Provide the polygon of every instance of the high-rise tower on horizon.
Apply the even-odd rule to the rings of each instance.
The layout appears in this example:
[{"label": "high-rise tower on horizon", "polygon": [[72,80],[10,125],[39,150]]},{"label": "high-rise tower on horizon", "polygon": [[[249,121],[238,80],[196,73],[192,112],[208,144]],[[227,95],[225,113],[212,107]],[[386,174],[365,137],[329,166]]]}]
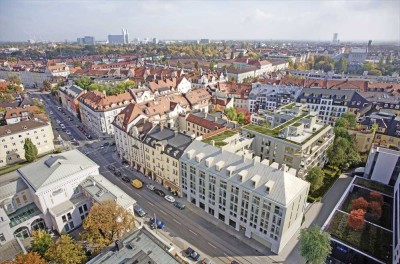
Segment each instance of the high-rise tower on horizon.
[{"label": "high-rise tower on horizon", "polygon": [[338,33],[334,33],[333,36],[333,38],[332,43],[335,44],[338,42]]}]

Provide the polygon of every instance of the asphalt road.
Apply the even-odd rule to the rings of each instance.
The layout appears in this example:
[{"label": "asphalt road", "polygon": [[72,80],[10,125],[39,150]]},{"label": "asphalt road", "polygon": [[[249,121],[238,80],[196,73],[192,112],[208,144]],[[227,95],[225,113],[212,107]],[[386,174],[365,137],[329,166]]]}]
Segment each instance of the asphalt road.
[{"label": "asphalt road", "polygon": [[[149,183],[169,194],[167,190],[155,182],[150,180],[140,173],[132,169],[123,167],[118,158],[115,159],[113,155],[114,146],[100,147],[101,143],[92,143],[98,140],[88,140],[84,134],[76,126],[82,126],[78,119],[72,116],[66,109],[62,109],[67,115],[62,114],[57,108],[60,104],[50,95],[33,94],[32,97],[40,98],[44,104],[47,112],[54,112],[50,117],[52,121],[53,129],[59,126],[55,120],[60,120],[79,143],[78,149],[85,153],[100,166],[100,173],[123,190],[137,201],[137,202],[147,213],[145,219],[156,216],[156,218],[163,221],[166,226],[163,230],[157,230],[163,235],[179,246],[184,249],[190,246],[199,252],[202,259],[207,256],[211,258],[214,263],[230,263],[234,260],[242,264],[272,263],[273,259],[263,255],[247,244],[238,239],[218,226],[224,224],[218,220],[209,221],[205,212],[179,197],[175,199],[182,202],[187,206],[184,210],[180,210],[164,199],[145,187],[139,190],[132,187],[130,183],[126,183],[107,169],[108,164],[112,164],[126,176],[132,180],[136,178]],[[70,140],[69,135],[60,130],[55,132],[55,135],[59,133],[65,142]],[[68,120],[67,116],[73,117],[72,122]]]},{"label": "asphalt road", "polygon": [[[165,230],[158,231],[165,235],[173,241],[178,237],[186,241],[194,248],[199,251],[203,259],[204,253],[208,256],[216,263],[229,263],[234,260],[244,264],[251,263],[272,263],[272,259],[262,255],[257,251],[228,233],[203,217],[206,213],[181,198],[175,198],[179,201],[184,202],[186,206],[185,210],[180,210],[164,199],[145,187],[139,190],[132,187],[130,183],[126,183],[121,180],[121,177],[117,177],[107,169],[107,165],[111,164],[121,171],[123,175],[128,176],[131,180],[137,178],[145,182],[151,183],[157,188],[163,189],[167,195],[168,191],[164,189],[158,184],[148,179],[142,174],[122,166],[119,160],[116,161],[113,157],[112,146],[106,148],[89,151],[88,156],[97,163],[100,164],[100,173],[135,199],[140,206],[147,212],[147,218],[156,216],[156,218],[163,221],[166,225]],[[85,146],[85,151],[90,150]]]}]

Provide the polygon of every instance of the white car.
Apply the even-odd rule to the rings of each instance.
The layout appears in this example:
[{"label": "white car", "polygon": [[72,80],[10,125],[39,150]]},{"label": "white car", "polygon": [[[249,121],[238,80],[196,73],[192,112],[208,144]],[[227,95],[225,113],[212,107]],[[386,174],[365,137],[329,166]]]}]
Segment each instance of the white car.
[{"label": "white car", "polygon": [[61,121],[57,119],[56,121],[59,125],[61,122]]},{"label": "white car", "polygon": [[54,112],[50,111],[50,115],[54,114],[52,113]]},{"label": "white car", "polygon": [[146,187],[147,188],[152,191],[156,188],[152,185],[150,184],[147,184]]},{"label": "white car", "polygon": [[173,197],[169,195],[168,195],[164,197],[167,201],[172,203],[176,201],[175,200],[174,197]]},{"label": "white car", "polygon": [[72,133],[68,130],[67,129],[66,134],[70,135]]}]

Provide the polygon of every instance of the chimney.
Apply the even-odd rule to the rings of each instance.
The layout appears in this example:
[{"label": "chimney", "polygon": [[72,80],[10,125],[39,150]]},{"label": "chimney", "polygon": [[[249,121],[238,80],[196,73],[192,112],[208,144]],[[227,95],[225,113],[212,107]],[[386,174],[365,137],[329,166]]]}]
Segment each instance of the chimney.
[{"label": "chimney", "polygon": [[122,250],[124,247],[123,242],[119,240],[116,240],[115,242],[115,246],[117,250],[118,251]]},{"label": "chimney", "polygon": [[258,163],[260,163],[260,157],[259,156],[255,156],[253,159],[253,165],[254,165]]},{"label": "chimney", "polygon": [[162,122],[158,125],[160,126],[160,131],[162,131],[164,127],[164,124]]},{"label": "chimney", "polygon": [[215,140],[211,140],[211,145],[214,146],[215,146]]},{"label": "chimney", "polygon": [[285,172],[287,171],[287,165],[286,164],[282,164],[281,169],[284,173]]}]

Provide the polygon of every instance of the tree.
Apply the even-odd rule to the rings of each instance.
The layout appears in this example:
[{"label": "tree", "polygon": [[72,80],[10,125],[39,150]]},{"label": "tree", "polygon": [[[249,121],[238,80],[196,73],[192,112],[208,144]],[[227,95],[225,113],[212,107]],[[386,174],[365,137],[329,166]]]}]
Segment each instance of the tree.
[{"label": "tree", "polygon": [[51,235],[50,234],[46,232],[41,230],[36,230],[38,231],[33,231],[33,237],[31,251],[36,252],[42,257],[44,257],[46,252],[48,249],[52,241],[51,239]]},{"label": "tree", "polygon": [[352,114],[346,113],[342,116],[343,117],[338,118],[335,123],[335,127],[342,127],[348,129],[354,129],[357,125],[356,116]]},{"label": "tree", "polygon": [[17,75],[13,75],[9,77],[8,80],[14,84],[16,85],[20,85],[21,84],[21,80],[19,76]]},{"label": "tree", "polygon": [[110,200],[103,202],[100,204],[94,204],[83,224],[84,232],[81,234],[83,239],[88,240],[92,244],[94,248],[100,249],[108,245],[113,241],[120,238],[126,232],[134,228],[134,219],[133,215],[115,202]]},{"label": "tree", "polygon": [[43,86],[45,90],[51,90],[52,87],[50,81],[46,80],[43,81]]},{"label": "tree", "polygon": [[214,63],[214,61],[210,61],[210,65],[209,66],[211,71],[213,71],[215,66]]},{"label": "tree", "polygon": [[367,201],[362,197],[360,197],[352,201],[351,206],[352,210],[362,209],[362,210],[366,211],[368,207],[368,201]]},{"label": "tree", "polygon": [[72,238],[68,235],[62,235],[57,241],[52,243],[44,256],[50,261],[59,264],[76,264],[85,263],[86,257],[85,253],[83,249],[82,245],[74,242]]},{"label": "tree", "polygon": [[327,257],[331,252],[332,248],[331,247],[331,240],[330,235],[326,232],[322,231],[318,226],[302,229],[300,232],[299,242],[300,244],[299,249],[300,255],[304,257],[307,263],[324,263]]},{"label": "tree", "polygon": [[390,52],[386,58],[386,64],[388,64],[392,63],[392,55]]},{"label": "tree", "polygon": [[371,191],[369,194],[369,200],[372,201],[378,202],[381,205],[383,205],[384,201],[384,198],[382,194],[378,192],[374,191]]},{"label": "tree", "polygon": [[32,142],[30,138],[26,138],[25,141],[24,146],[25,154],[25,158],[28,162],[32,162],[33,161],[37,158],[38,154],[38,152],[37,148]]},{"label": "tree", "polygon": [[368,72],[376,68],[376,65],[372,62],[368,62],[364,63],[362,68],[364,72],[365,71],[369,71]]},{"label": "tree", "polygon": [[74,63],[74,67],[82,67],[82,62],[80,61],[75,61]]},{"label": "tree", "polygon": [[178,60],[177,64],[177,68],[181,69],[182,67],[182,63]]},{"label": "tree", "polygon": [[385,60],[384,62],[384,56],[381,56],[379,60],[378,66],[381,67],[383,67],[385,63],[384,64]]},{"label": "tree", "polygon": [[246,117],[244,113],[240,112],[238,113],[237,114],[237,122],[240,124],[245,124],[246,122]]},{"label": "tree", "polygon": [[195,61],[194,64],[195,69],[198,70],[199,69],[199,65],[198,61]]},{"label": "tree", "polygon": [[348,218],[347,222],[349,227],[356,231],[361,229],[364,227],[365,221],[365,215],[366,211],[362,209],[357,209],[359,210],[352,210],[349,215]]},{"label": "tree", "polygon": [[75,79],[74,83],[83,89],[86,89],[87,90],[92,83],[93,85],[93,81],[88,77],[82,77]]},{"label": "tree", "polygon": [[382,214],[382,204],[376,201],[373,201],[369,203],[368,208],[368,212],[372,217],[372,218],[377,220],[381,218]]},{"label": "tree", "polygon": [[335,71],[339,73],[346,72],[347,72],[347,67],[348,63],[347,59],[343,58],[340,58],[339,61],[336,62],[334,68],[335,66]]},{"label": "tree", "polygon": [[225,108],[225,113],[229,120],[234,121],[236,121],[237,117],[237,113],[235,109],[233,108],[227,108],[226,110]]},{"label": "tree", "polygon": [[368,75],[379,76],[383,75],[382,74],[382,72],[380,70],[376,69],[372,69],[368,71]]},{"label": "tree", "polygon": [[324,170],[323,172],[322,168],[316,166],[310,169],[307,174],[306,179],[310,184],[310,186],[311,192],[315,192],[314,191],[319,189],[323,184],[323,182],[325,175]]},{"label": "tree", "polygon": [[47,263],[43,260],[39,254],[35,252],[29,252],[26,254],[21,253],[16,256],[15,260],[9,260],[1,262],[1,264],[43,264]]}]

